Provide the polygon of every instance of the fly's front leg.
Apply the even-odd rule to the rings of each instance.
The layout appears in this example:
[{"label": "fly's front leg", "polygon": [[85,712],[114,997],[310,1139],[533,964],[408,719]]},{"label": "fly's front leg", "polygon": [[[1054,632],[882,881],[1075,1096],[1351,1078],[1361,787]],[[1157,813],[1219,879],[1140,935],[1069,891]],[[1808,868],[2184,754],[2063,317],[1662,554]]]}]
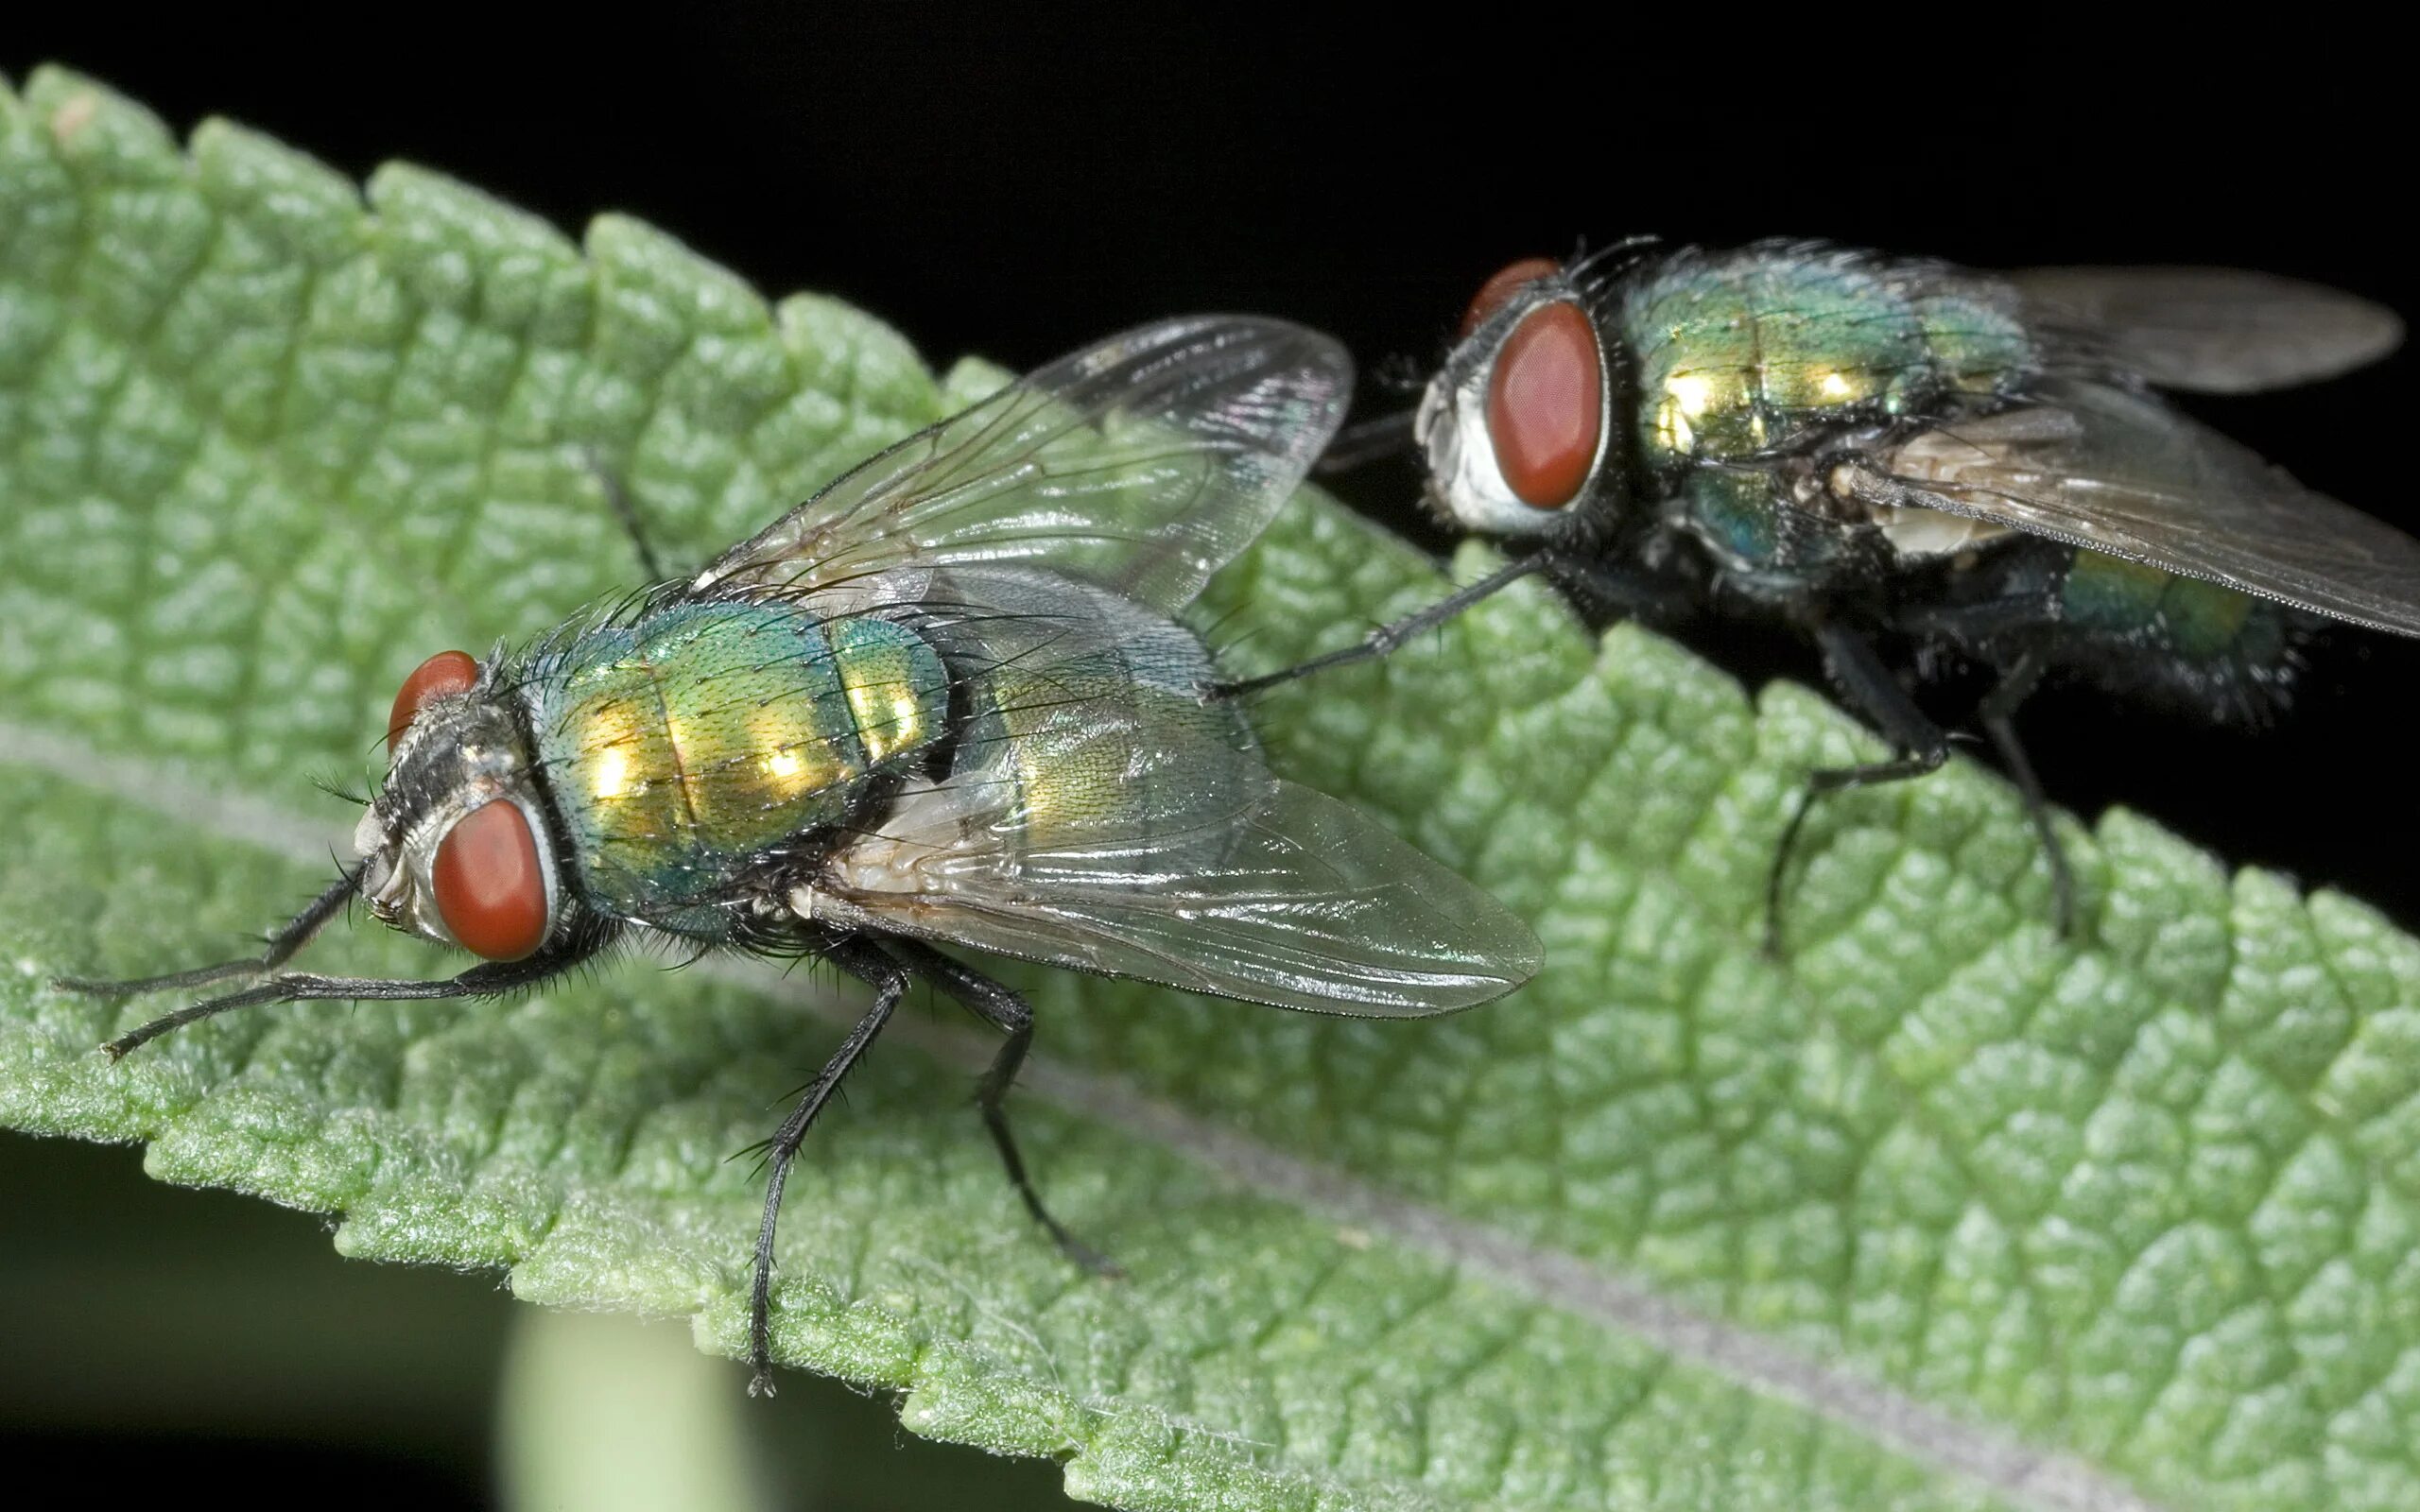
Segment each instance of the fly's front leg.
[{"label": "fly's front leg", "polygon": [[51,985],[58,989],[95,996],[124,997],[157,991],[185,989],[275,971],[302,948],[334,918],[358,890],[363,868],[358,863],[344,869],[341,876],[268,938],[267,949],[258,956],[142,979],[105,980],[67,977],[54,978]]},{"label": "fly's front leg", "polygon": [[614,937],[613,929],[599,925],[578,929],[560,942],[520,961],[483,963],[451,978],[430,981],[333,977],[308,973],[282,973],[242,990],[199,1003],[149,1022],[102,1046],[113,1062],[164,1034],[226,1012],[260,1005],[310,1001],[424,1001],[497,995],[534,986],[570,970],[599,953]]},{"label": "fly's front leg", "polygon": [[1687,586],[1666,575],[1593,559],[1555,561],[1545,572],[1558,589],[1586,613],[1604,619],[1632,619],[1660,626],[1686,617],[1698,608],[1698,595]]},{"label": "fly's front leg", "polygon": [[1383,658],[1424,632],[1437,627],[1523,578],[1547,571],[1551,563],[1551,553],[1541,551],[1514,560],[1429,606],[1372,630],[1361,643],[1313,658],[1290,667],[1249,679],[1213,683],[1203,690],[1204,701],[1225,700],[1249,695],[1325,670]]},{"label": "fly's front leg", "polygon": [[1047,1211],[1028,1173],[1009,1124],[1005,1101],[1032,1042],[1034,1014],[1021,995],[931,948],[901,939],[889,946],[916,971],[1008,1037],[977,1085],[977,1103],[1011,1179],[1028,1211],[1069,1258],[1095,1274],[1115,1278],[1124,1273],[1098,1251],[1078,1239]]},{"label": "fly's front leg", "polygon": [[1815,799],[1829,794],[1920,777],[1937,770],[1948,757],[1947,736],[1914,703],[1870,644],[1861,635],[1836,626],[1819,625],[1813,632],[1833,679],[1846,701],[1872,722],[1900,754],[1887,761],[1812,770],[1778,842],[1767,879],[1764,950],[1769,956],[1779,957],[1782,948],[1782,886],[1789,862]]}]

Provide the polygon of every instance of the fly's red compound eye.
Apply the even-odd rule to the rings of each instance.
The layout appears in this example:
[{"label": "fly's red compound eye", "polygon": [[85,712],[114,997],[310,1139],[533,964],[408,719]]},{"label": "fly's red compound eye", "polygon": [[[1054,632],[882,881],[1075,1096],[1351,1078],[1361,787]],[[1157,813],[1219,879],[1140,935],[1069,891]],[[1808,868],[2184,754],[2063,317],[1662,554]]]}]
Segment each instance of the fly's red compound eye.
[{"label": "fly's red compound eye", "polygon": [[453,649],[431,657],[406,678],[395,699],[390,712],[388,738],[390,746],[411,726],[425,702],[433,697],[462,693],[476,684],[477,663],[467,653]]},{"label": "fly's red compound eye", "polygon": [[1602,428],[1602,377],[1597,335],[1588,316],[1572,302],[1557,301],[1540,306],[1523,317],[1496,353],[1487,388],[1486,425],[1499,470],[1513,494],[1531,507],[1553,510],[1570,503],[1584,486],[1599,453]]},{"label": "fly's red compound eye", "polygon": [[1483,284],[1467,307],[1458,331],[1458,338],[1466,337],[1489,318],[1504,307],[1526,286],[1558,271],[1558,264],[1544,257],[1531,257],[1513,262],[1492,276]]},{"label": "fly's red compound eye", "polygon": [[499,799],[474,811],[456,823],[439,845],[431,873],[436,906],[454,939],[480,957],[498,961],[518,960],[534,953],[545,939],[549,923],[544,874],[528,822],[515,803]]}]

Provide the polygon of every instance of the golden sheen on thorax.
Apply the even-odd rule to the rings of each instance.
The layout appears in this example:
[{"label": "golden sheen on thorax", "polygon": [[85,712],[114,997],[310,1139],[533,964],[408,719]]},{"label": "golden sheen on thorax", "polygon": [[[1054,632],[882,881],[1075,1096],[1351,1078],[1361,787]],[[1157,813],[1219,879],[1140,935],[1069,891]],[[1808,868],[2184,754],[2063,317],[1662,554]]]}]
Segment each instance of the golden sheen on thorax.
[{"label": "golden sheen on thorax", "polygon": [[804,828],[840,822],[871,775],[932,741],[943,721],[947,679],[937,655],[912,628],[863,615],[823,622],[807,606],[707,605],[616,638],[539,679],[540,696],[552,706],[541,751],[561,800],[584,881],[609,900],[652,907],[709,892],[761,849]]},{"label": "golden sheen on thorax", "polygon": [[1812,258],[1683,262],[1626,290],[1618,314],[1626,349],[1635,353],[1642,394],[1640,440],[1649,457],[1746,457],[1806,430],[1863,409],[1897,413],[1940,392],[1983,389],[2022,369],[2031,352],[2022,328],[1989,301],[1950,287],[1915,289],[1851,265]]}]

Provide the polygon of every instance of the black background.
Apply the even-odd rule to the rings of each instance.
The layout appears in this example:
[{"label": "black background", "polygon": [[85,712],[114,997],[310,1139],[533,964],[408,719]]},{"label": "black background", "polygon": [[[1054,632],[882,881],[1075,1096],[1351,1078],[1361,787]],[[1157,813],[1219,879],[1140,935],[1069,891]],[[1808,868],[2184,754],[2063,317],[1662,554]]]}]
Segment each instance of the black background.
[{"label": "black background", "polygon": [[[215,112],[255,126],[357,175],[398,156],[449,172],[576,231],[600,210],[635,213],[771,291],[828,290],[892,320],[936,363],[971,352],[1023,369],[1123,325],[1192,309],[1251,310],[1294,317],[1342,337],[1371,373],[1429,365],[1476,284],[1511,258],[1643,232],[1718,245],[1787,232],[1995,266],[2064,262],[2196,262],[2258,267],[2334,284],[2415,313],[2411,238],[2392,230],[2409,177],[2393,151],[2411,127],[2342,55],[2297,60],[2280,39],[2252,38],[2233,70],[2202,59],[2119,60],[2095,29],[1975,31],[1908,12],[1774,28],[1710,12],[1666,34],[1610,20],[1600,31],[1398,18],[1377,32],[1218,12],[1187,18],[897,9],[847,18],[775,7],[587,21],[561,33],[423,10],[259,45],[216,26],[181,36],[101,26],[0,64],[60,57],[148,103],[180,130]],[[2021,722],[2052,797],[2085,816],[2124,801],[2231,857],[2348,888],[2420,924],[2404,834],[2420,815],[2399,727],[2420,657],[2383,637],[2346,631],[2320,650],[2297,708],[2278,730],[2220,732],[2081,693],[2045,695]],[[2336,497],[2420,529],[2405,482],[2412,359],[2298,392],[2194,404],[2199,413]],[[1426,531],[1409,468],[1348,479],[1354,503],[1414,532]],[[1812,660],[1762,637],[1731,635],[1711,647],[1745,677],[1816,676]]]},{"label": "black background", "polygon": [[[672,9],[522,27],[502,13],[362,12],[256,37],[201,19],[166,31],[116,11],[13,19],[0,36],[0,71],[66,60],[152,106],[180,132],[214,112],[257,127],[356,175],[397,156],[449,172],[573,229],[604,209],[648,218],[769,290],[824,289],[889,318],[937,362],[972,351],[1023,368],[1125,324],[1190,309],[1266,310],[1334,331],[1365,364],[1430,362],[1476,283],[1509,259],[1644,232],[1718,244],[1789,232],[1993,266],[2062,262],[2189,262],[2256,266],[2342,285],[2413,316],[2401,84],[2366,77],[2361,37],[2299,38],[2288,14],[2239,35],[2170,38],[2156,54],[2121,55],[2107,23],[2011,13],[1887,11],[1616,13],[1582,30],[1512,12],[1283,22],[1225,10],[1160,15],[897,9],[845,19],[801,8]],[[2347,631],[2320,651],[2297,710],[2274,731],[2218,732],[2075,692],[2046,694],[2021,721],[2051,796],[2087,816],[2117,801],[2136,806],[2227,857],[2343,886],[2420,925],[2405,699],[2420,662],[2411,644]],[[2196,404],[2198,413],[2355,506],[2420,529],[2407,488],[2412,364],[2409,355],[2307,392]],[[1750,679],[1813,672],[1790,646],[1728,636],[1712,648]],[[1377,469],[1351,483],[1357,506],[1413,527],[1412,474]]]}]

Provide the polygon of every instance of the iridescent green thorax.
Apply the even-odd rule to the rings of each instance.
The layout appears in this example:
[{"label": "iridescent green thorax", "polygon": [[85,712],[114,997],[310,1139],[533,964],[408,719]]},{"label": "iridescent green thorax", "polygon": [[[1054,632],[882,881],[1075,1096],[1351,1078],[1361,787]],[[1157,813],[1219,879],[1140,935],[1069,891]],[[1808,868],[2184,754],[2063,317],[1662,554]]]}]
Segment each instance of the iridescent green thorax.
[{"label": "iridescent green thorax", "polygon": [[681,913],[723,893],[734,879],[793,837],[846,822],[873,778],[903,764],[942,737],[947,721],[948,674],[933,647],[911,627],[863,614],[823,621],[798,606],[734,603],[687,606],[581,635],[531,668],[537,752],[587,896],[613,913],[678,928]]},{"label": "iridescent green thorax", "polygon": [[1708,470],[1690,474],[1684,483],[1684,506],[1699,532],[1726,561],[1758,563],[1772,562],[1781,554],[1781,513],[1770,477],[1757,473]]},{"label": "iridescent green thorax", "polygon": [[1759,575],[1775,574],[1786,583],[1854,569],[1866,558],[1867,543],[1858,533],[1842,529],[1837,521],[1801,509],[1778,494],[1769,473],[1739,469],[1705,468],[1689,472],[1682,480],[1671,505],[1734,577],[1735,586],[1753,589]]},{"label": "iridescent green thorax", "polygon": [[1933,267],[1895,267],[1839,254],[1753,248],[1737,253],[1683,255],[1667,262],[1625,291],[1618,320],[1635,363],[1637,447],[1650,467],[1742,457],[1784,444],[1806,426],[1856,417],[1928,413],[1953,396],[2004,393],[2031,370],[2033,347],[2004,292],[1986,281],[1951,277]]}]

